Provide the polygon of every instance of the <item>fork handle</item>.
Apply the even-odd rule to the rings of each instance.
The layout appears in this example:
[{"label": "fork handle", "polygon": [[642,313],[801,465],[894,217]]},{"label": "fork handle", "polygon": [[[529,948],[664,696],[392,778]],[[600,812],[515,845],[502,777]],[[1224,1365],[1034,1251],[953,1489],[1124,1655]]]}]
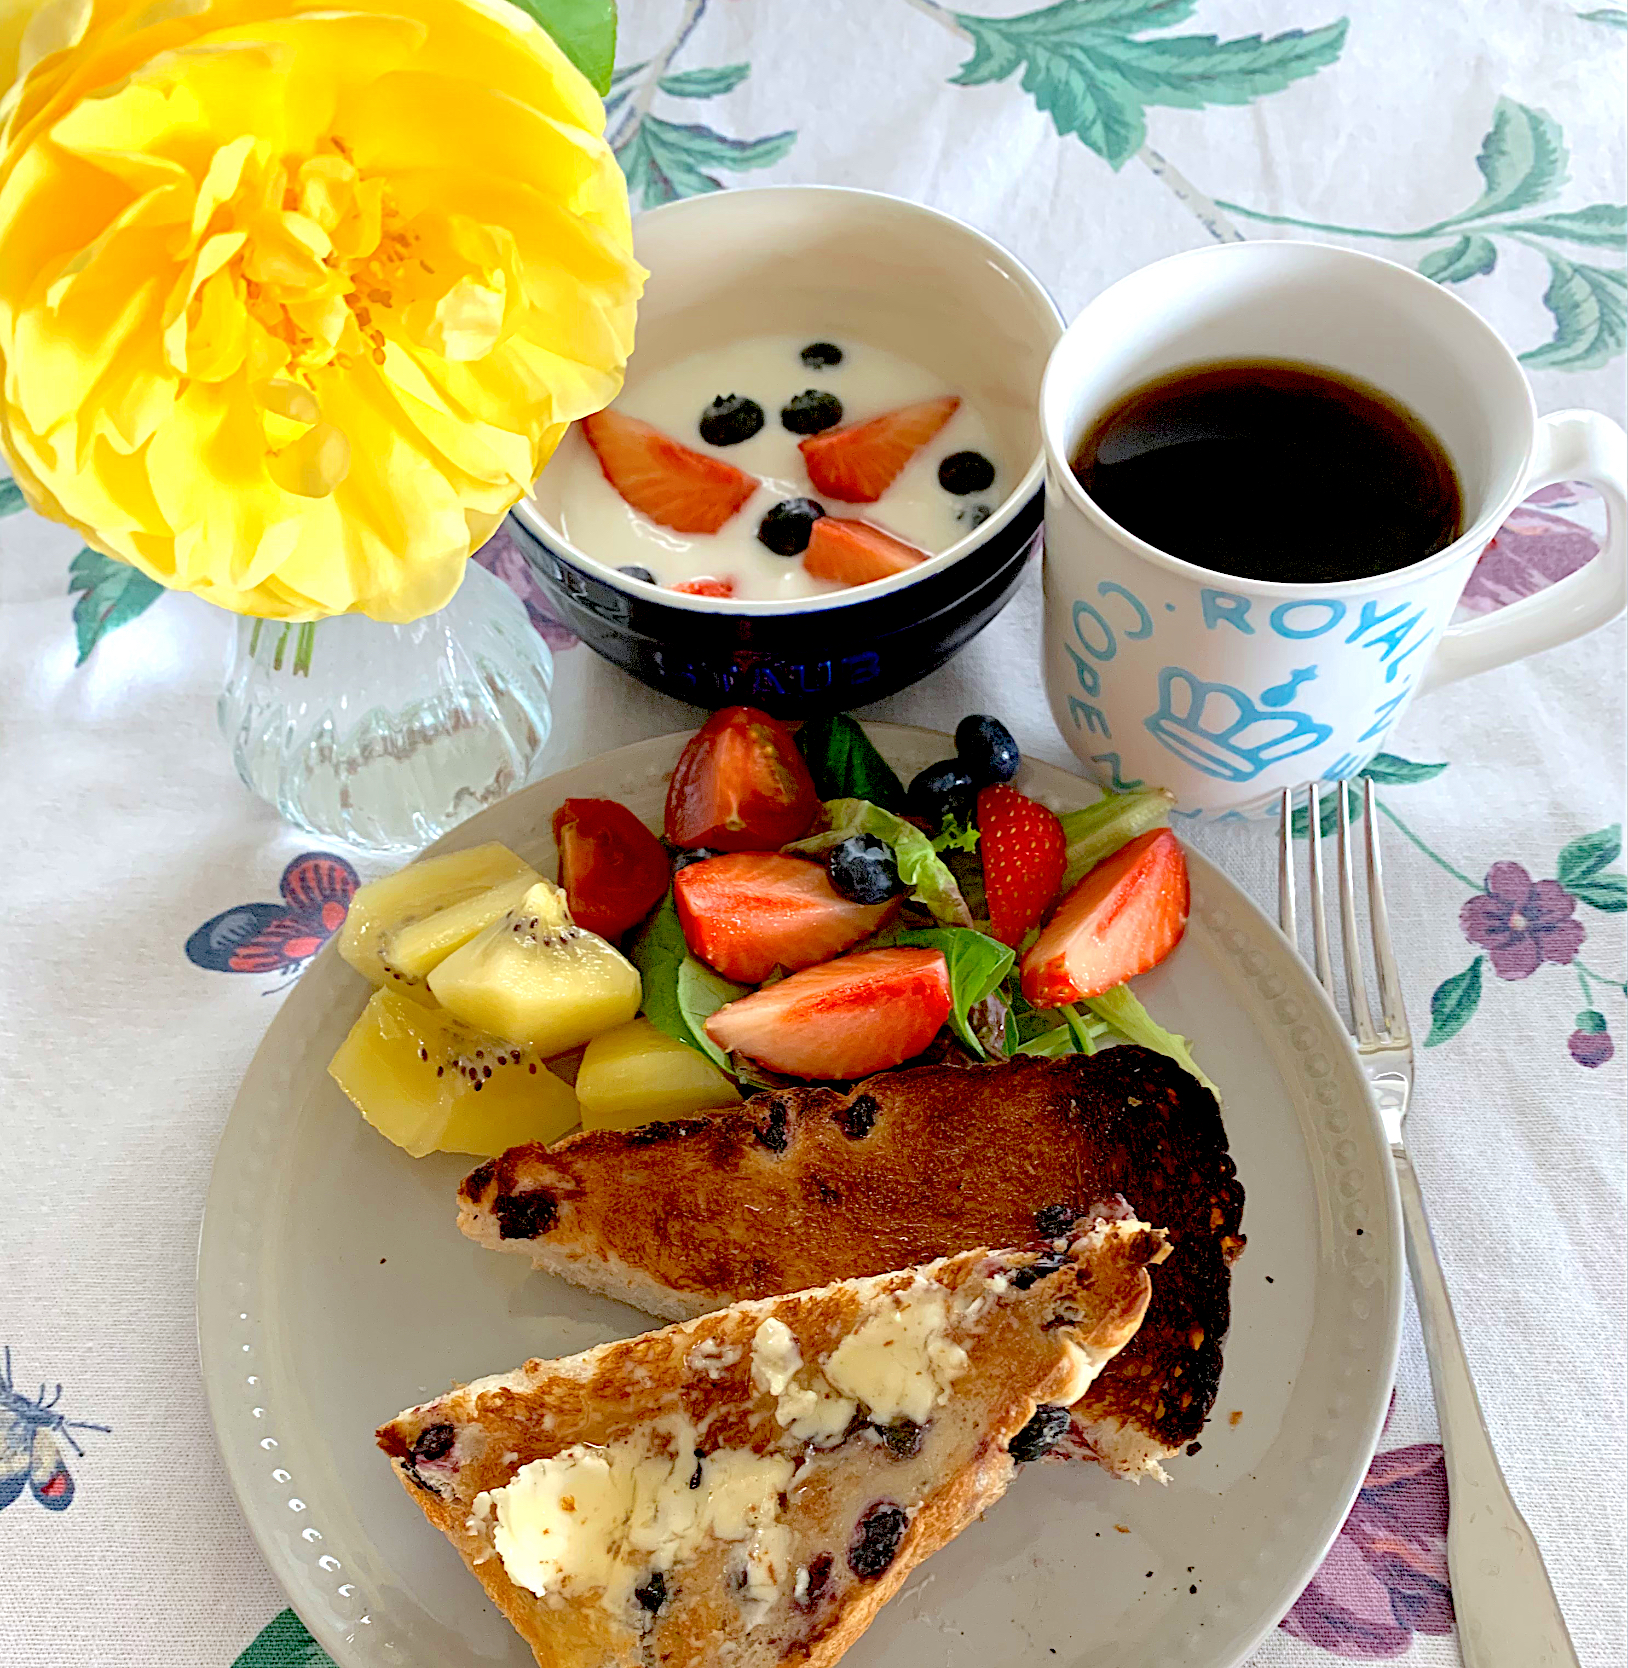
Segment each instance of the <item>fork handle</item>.
[{"label": "fork handle", "polygon": [[1495,1454],[1478,1399],[1412,1161],[1400,1143],[1392,1147],[1402,1206],[1408,1264],[1415,1291],[1440,1427],[1449,1492],[1448,1562],[1462,1659],[1466,1668],[1581,1668],[1533,1534],[1513,1500]]}]

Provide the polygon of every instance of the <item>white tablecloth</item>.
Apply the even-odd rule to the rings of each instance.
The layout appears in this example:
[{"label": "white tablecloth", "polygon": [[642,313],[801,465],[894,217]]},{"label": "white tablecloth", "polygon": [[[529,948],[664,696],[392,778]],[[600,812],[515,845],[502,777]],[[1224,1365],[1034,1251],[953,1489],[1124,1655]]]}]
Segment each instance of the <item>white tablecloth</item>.
[{"label": "white tablecloth", "polygon": [[[1011,0],[966,0],[968,19],[923,0],[624,0],[624,92],[611,123],[639,194],[776,180],[858,183],[923,199],[965,217],[1014,247],[1071,311],[1125,271],[1213,236],[1327,235],[1451,280],[1529,359],[1540,405],[1623,409],[1621,0],[1359,0],[1345,22],[1329,0],[1067,0],[1025,24]],[[76,1431],[71,1508],[48,1511],[27,1489],[0,1507],[0,1663],[266,1668],[319,1661],[245,1532],[219,1466],[198,1380],[192,1286],[197,1227],[214,1145],[237,1082],[285,986],[273,977],[206,972],[182,953],[191,930],[234,903],[275,897],[284,864],[312,845],[238,785],[212,717],[230,620],[191,598],[165,596],[76,661],[68,533],[16,512],[0,523],[0,1101],[0,1331],[18,1393],[63,1382],[59,1412],[109,1429]],[[1415,1148],[1484,1403],[1514,1490],[1538,1534],[1586,1664],[1623,1660],[1624,976],[1621,853],[1624,637],[1620,624],[1590,640],[1420,701],[1393,737],[1382,797],[1393,818],[1393,894],[1413,1018],[1448,1034],[1422,1054]],[[1321,1575],[1256,1660],[1274,1665],[1399,1654],[1450,1663],[1439,1459],[1422,1351],[1410,1316],[1391,1426],[1362,1501]],[[1032,756],[1071,762],[1044,709],[1037,664],[1038,574],[1001,618],[950,665],[873,715],[946,728],[969,709],[1000,712]],[[573,646],[558,653],[557,725],[544,770],[697,719]],[[1557,492],[1520,515],[1482,565],[1468,605],[1488,608],[1572,568],[1592,551],[1591,505]],[[1259,826],[1208,834],[1207,848],[1267,901],[1270,837]],[[1428,233],[1496,185],[1507,208]]]}]

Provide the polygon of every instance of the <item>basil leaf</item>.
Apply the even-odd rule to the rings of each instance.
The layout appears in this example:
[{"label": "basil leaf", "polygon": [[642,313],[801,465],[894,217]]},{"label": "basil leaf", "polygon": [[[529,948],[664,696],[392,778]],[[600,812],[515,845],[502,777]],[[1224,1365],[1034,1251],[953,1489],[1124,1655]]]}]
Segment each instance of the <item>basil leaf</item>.
[{"label": "basil leaf", "polygon": [[1098,996],[1083,999],[1083,1006],[1107,1022],[1110,1027],[1125,1039],[1170,1057],[1220,1100],[1220,1091],[1196,1064],[1186,1039],[1164,1028],[1154,1021],[1127,985],[1122,984]]},{"label": "basil leaf", "polygon": [[987,1059],[987,1050],[974,1029],[972,1011],[996,993],[1015,961],[1013,949],[969,928],[933,928],[897,931],[875,942],[902,946],[938,949],[945,955],[951,991],[952,1010],[950,1022],[959,1039],[980,1059]]},{"label": "basil leaf", "polygon": [[693,1048],[726,1073],[733,1073],[730,1061],[705,1032],[705,1020],[721,1006],[747,993],[745,988],[727,981],[692,955],[684,939],[671,890],[630,947],[628,955],[641,974],[642,985],[641,1012],[661,1031]]},{"label": "basil leaf", "polygon": [[970,927],[973,918],[950,870],[937,855],[927,834],[888,810],[863,798],[841,798],[825,802],[825,830],[782,848],[788,853],[819,856],[857,834],[869,834],[892,847],[900,879],[913,897],[940,920],[951,926]]},{"label": "basil leaf", "polygon": [[1094,805],[1063,815],[1061,821],[1067,843],[1065,872],[1059,891],[1066,894],[1091,868],[1146,831],[1167,824],[1173,799],[1164,789],[1128,793],[1107,793]]},{"label": "basil leaf", "polygon": [[900,779],[870,741],[860,724],[849,715],[841,713],[807,720],[797,733],[797,742],[822,800],[858,798],[889,810],[902,811],[907,793]]}]

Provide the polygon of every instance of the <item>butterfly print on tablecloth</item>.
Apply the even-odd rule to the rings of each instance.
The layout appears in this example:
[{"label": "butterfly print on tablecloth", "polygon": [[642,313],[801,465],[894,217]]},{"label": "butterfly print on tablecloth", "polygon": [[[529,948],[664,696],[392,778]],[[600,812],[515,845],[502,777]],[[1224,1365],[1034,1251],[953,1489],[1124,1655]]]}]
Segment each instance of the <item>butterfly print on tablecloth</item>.
[{"label": "butterfly print on tablecloth", "polygon": [[7,1508],[28,1488],[42,1507],[53,1512],[65,1511],[74,1498],[75,1487],[61,1448],[64,1441],[78,1457],[84,1453],[73,1433],[77,1431],[110,1432],[105,1425],[69,1419],[56,1408],[63,1389],[59,1382],[48,1395],[43,1382],[33,1398],[14,1388],[10,1347],[5,1347],[0,1378],[0,1510]]},{"label": "butterfly print on tablecloth", "polygon": [[294,858],[285,868],[280,882],[281,902],[250,902],[228,909],[200,925],[185,942],[187,959],[205,970],[235,973],[297,973],[341,926],[360,882],[356,871],[345,859],[323,852],[308,852]]}]

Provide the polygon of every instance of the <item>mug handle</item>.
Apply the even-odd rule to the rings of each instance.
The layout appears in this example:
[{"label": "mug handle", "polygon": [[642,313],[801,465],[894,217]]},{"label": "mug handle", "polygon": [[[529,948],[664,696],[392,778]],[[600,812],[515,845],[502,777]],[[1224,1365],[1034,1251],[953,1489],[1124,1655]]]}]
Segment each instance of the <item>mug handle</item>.
[{"label": "mug handle", "polygon": [[1615,620],[1628,605],[1628,434],[1607,416],[1586,409],[1548,413],[1538,420],[1533,456],[1519,496],[1524,499],[1545,485],[1580,479],[1600,490],[1607,508],[1607,532],[1599,553],[1581,569],[1536,594],[1485,616],[1447,628],[1424,673],[1419,693],[1568,642]]}]

